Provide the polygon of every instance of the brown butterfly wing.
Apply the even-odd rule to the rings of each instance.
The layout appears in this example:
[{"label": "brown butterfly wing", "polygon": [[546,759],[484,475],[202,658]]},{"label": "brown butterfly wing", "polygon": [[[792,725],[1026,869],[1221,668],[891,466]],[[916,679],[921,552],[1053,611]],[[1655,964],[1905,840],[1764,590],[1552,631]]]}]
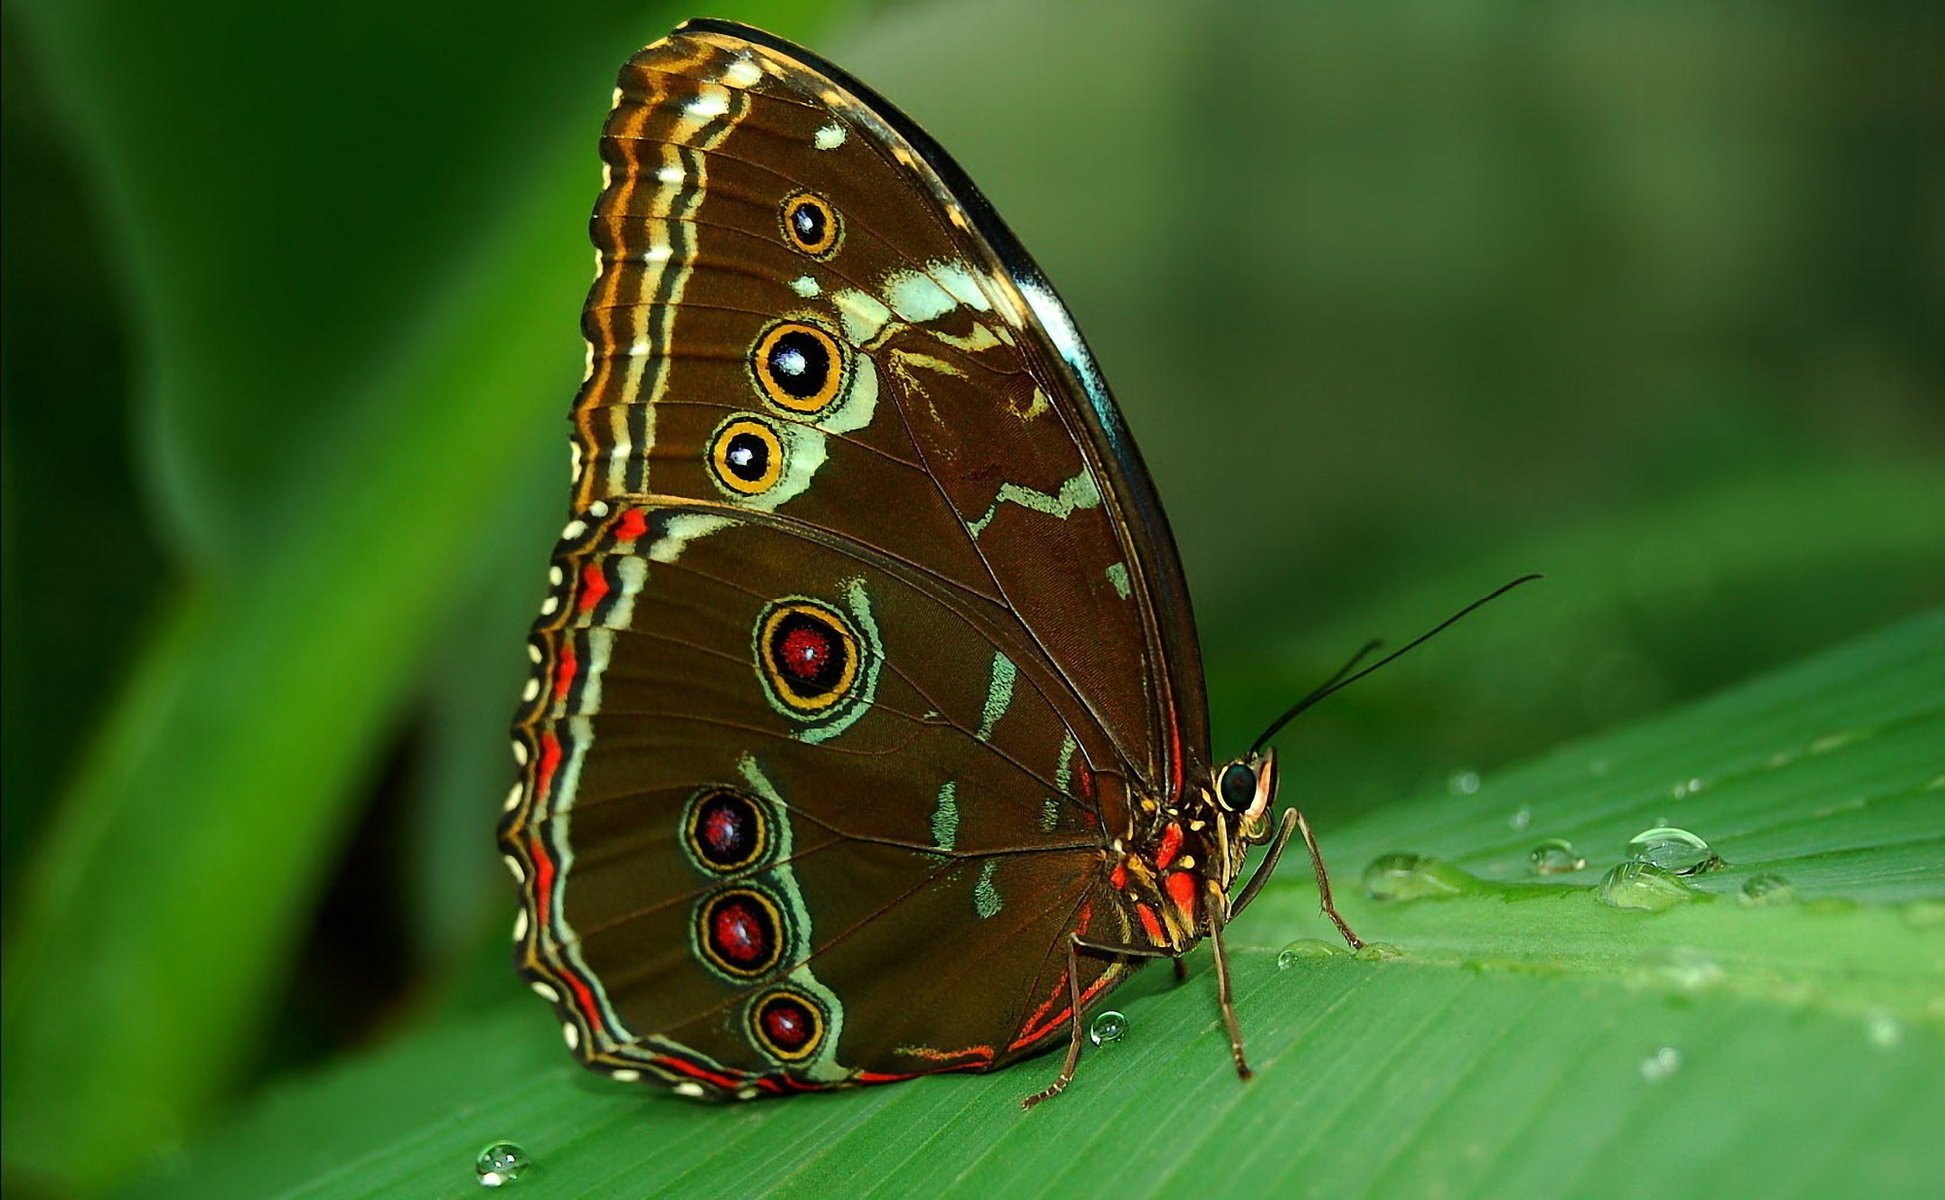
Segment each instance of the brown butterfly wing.
[{"label": "brown butterfly wing", "polygon": [[[1118,909],[1093,904],[1105,843],[1126,825],[1129,792],[1172,795],[1207,753],[1199,670],[1175,557],[1138,460],[1064,311],[970,185],[889,106],[804,52],[746,30],[695,22],[628,63],[602,145],[609,176],[592,224],[602,264],[584,316],[591,366],[575,409],[576,503],[533,643],[535,678],[515,732],[524,767],[502,842],[526,888],[522,966],[559,1005],[570,1040],[588,1061],[718,1095],[993,1065],[1044,1045],[1064,1027],[1066,932],[1126,939]],[[1088,990],[1110,986],[1120,968],[1088,962]]]}]

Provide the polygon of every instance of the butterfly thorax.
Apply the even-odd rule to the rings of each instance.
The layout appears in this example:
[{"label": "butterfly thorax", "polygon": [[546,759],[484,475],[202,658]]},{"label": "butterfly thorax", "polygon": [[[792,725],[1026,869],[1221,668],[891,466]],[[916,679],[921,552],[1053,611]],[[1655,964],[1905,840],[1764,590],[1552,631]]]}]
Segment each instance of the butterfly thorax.
[{"label": "butterfly thorax", "polygon": [[[1198,786],[1175,805],[1165,806],[1149,798],[1136,804],[1137,817],[1128,836],[1111,842],[1104,862],[1112,894],[1126,907],[1127,925],[1137,940],[1179,954],[1208,933],[1212,908],[1219,908],[1225,918],[1231,886],[1241,872],[1251,846],[1265,840],[1265,814],[1274,794],[1275,774],[1273,756],[1231,763],[1206,786]],[[1242,772],[1248,772],[1248,795],[1241,789]]]}]

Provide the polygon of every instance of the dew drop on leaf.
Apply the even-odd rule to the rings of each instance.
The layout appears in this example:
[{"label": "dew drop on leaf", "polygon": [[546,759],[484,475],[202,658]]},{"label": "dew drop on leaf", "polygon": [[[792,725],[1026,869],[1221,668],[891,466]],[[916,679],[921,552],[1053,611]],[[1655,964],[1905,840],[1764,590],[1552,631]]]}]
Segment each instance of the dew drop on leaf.
[{"label": "dew drop on leaf", "polygon": [[1090,1040],[1098,1047],[1118,1040],[1127,1032],[1128,1020],[1122,1012],[1110,1009],[1102,1011],[1095,1016],[1090,1024],[1089,1033]]},{"label": "dew drop on leaf", "polygon": [[1694,875],[1722,866],[1722,861],[1703,838],[1687,830],[1663,824],[1647,829],[1636,835],[1626,844],[1626,856],[1631,862],[1648,864],[1677,875]]},{"label": "dew drop on leaf", "polygon": [[531,1159],[518,1144],[508,1141],[497,1141],[482,1149],[476,1158],[475,1171],[479,1183],[486,1187],[499,1187],[517,1180],[531,1165]]},{"label": "dew drop on leaf", "polygon": [[1531,869],[1535,874],[1548,875],[1567,873],[1580,870],[1586,866],[1585,858],[1576,853],[1571,843],[1565,839],[1551,838],[1540,842],[1528,854]]},{"label": "dew drop on leaf", "polygon": [[1465,872],[1433,857],[1407,853],[1392,853],[1379,856],[1365,867],[1362,878],[1367,894],[1376,901],[1399,901],[1454,896],[1466,891],[1474,882]]},{"label": "dew drop on leaf", "polygon": [[1654,912],[1661,911],[1693,899],[1695,893],[1676,875],[1654,864],[1641,862],[1625,862],[1611,868],[1596,887],[1596,896],[1604,904],[1617,909]]},{"label": "dew drop on leaf", "polygon": [[1673,1076],[1682,1067],[1683,1057],[1679,1050],[1670,1046],[1663,1046],[1641,1061],[1639,1068],[1642,1077],[1649,1083],[1659,1083]]},{"label": "dew drop on leaf", "polygon": [[1752,876],[1745,880],[1740,890],[1739,900],[1747,906],[1771,906],[1792,904],[1796,899],[1795,886],[1783,875],[1773,872],[1764,872]]},{"label": "dew drop on leaf", "polygon": [[1343,956],[1349,953],[1347,948],[1336,943],[1314,938],[1306,938],[1293,941],[1284,946],[1277,955],[1276,963],[1278,970],[1287,970],[1303,959]]}]

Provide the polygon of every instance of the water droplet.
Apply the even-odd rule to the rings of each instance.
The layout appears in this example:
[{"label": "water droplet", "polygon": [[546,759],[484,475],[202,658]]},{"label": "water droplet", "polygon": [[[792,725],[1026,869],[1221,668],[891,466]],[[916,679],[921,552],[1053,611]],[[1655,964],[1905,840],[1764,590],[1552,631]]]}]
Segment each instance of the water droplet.
[{"label": "water droplet", "polygon": [[1695,893],[1677,876],[1654,864],[1642,862],[1627,862],[1616,865],[1605,874],[1596,888],[1596,896],[1603,903],[1614,908],[1626,910],[1659,912],[1692,899]]},{"label": "water droplet", "polygon": [[1119,1040],[1126,1033],[1128,1021],[1125,1015],[1119,1011],[1110,1009],[1100,1012],[1093,1018],[1089,1030],[1089,1037],[1096,1047]]},{"label": "water droplet", "polygon": [[1739,899],[1744,905],[1757,906],[1783,905],[1793,903],[1796,898],[1795,886],[1779,873],[1764,872],[1749,877],[1742,885]]},{"label": "water droplet", "polygon": [[491,1144],[480,1151],[475,1162],[476,1175],[480,1184],[486,1187],[499,1187],[517,1180],[531,1165],[531,1159],[520,1145],[507,1141],[499,1141]]},{"label": "water droplet", "polygon": [[1531,850],[1528,857],[1533,872],[1542,875],[1562,874],[1580,870],[1586,866],[1585,858],[1577,854],[1569,840],[1552,838],[1541,842]]},{"label": "water droplet", "polygon": [[1452,773],[1447,780],[1449,792],[1459,795],[1471,795],[1479,791],[1481,784],[1480,775],[1475,771],[1467,769]]},{"label": "water droplet", "polygon": [[1403,957],[1404,951],[1396,945],[1382,942],[1367,942],[1352,953],[1354,958],[1365,961],[1386,961]]},{"label": "water droplet", "polygon": [[1515,831],[1523,831],[1530,825],[1532,814],[1530,807],[1522,806],[1508,817],[1508,826]]},{"label": "water droplet", "polygon": [[1880,1010],[1867,1013],[1865,1020],[1865,1027],[1867,1036],[1872,1045],[1881,1049],[1893,1049],[1901,1042],[1903,1035],[1902,1023],[1892,1014]]},{"label": "water droplet", "polygon": [[1692,778],[1685,781],[1678,782],[1672,786],[1671,791],[1672,796],[1677,799],[1683,799],[1689,797],[1703,789],[1706,782],[1700,778]]},{"label": "water droplet", "polygon": [[1642,1077],[1650,1083],[1660,1083],[1673,1075],[1682,1067],[1683,1057],[1679,1050],[1670,1046],[1663,1046],[1642,1061],[1639,1067]]},{"label": "water droplet", "polygon": [[1400,901],[1457,895],[1466,890],[1473,881],[1464,872],[1434,857],[1405,853],[1392,853],[1377,857],[1365,869],[1362,882],[1371,898],[1383,901]]},{"label": "water droplet", "polygon": [[1684,829],[1664,824],[1659,824],[1634,836],[1627,844],[1625,851],[1627,858],[1633,862],[1652,865],[1677,875],[1694,875],[1719,867],[1723,863],[1704,839]]},{"label": "water droplet", "polygon": [[1277,956],[1276,965],[1279,970],[1288,970],[1302,959],[1342,956],[1350,953],[1348,948],[1338,943],[1311,938],[1304,938],[1289,943],[1280,950]]}]

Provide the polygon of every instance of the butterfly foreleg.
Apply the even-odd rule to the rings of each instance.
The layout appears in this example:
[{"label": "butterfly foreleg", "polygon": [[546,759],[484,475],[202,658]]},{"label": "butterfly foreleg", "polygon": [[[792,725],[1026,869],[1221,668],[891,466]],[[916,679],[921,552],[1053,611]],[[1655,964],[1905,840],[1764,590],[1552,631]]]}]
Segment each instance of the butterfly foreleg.
[{"label": "butterfly foreleg", "polygon": [[1284,810],[1276,836],[1272,839],[1263,861],[1229,907],[1229,920],[1241,914],[1260,892],[1271,876],[1293,834],[1300,832],[1310,856],[1320,895],[1320,909],[1333,923],[1349,946],[1355,950],[1365,943],[1348,925],[1335,906],[1328,875],[1318,844],[1306,820],[1298,809],[1292,807]]}]

